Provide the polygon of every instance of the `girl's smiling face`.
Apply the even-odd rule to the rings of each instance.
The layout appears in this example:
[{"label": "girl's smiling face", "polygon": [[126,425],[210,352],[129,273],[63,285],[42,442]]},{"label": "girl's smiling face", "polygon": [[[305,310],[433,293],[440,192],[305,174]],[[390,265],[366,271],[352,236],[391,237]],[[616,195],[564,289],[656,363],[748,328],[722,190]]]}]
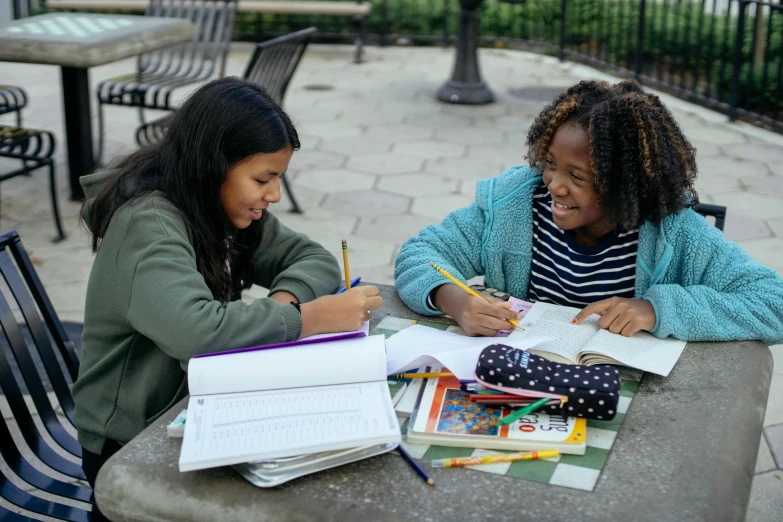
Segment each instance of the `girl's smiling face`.
[{"label": "girl's smiling face", "polygon": [[594,187],[595,174],[591,166],[588,136],[584,129],[575,122],[568,121],[557,129],[548,151],[543,173],[543,181],[552,197],[552,211],[554,223],[561,229],[569,232],[575,242],[584,246],[595,246],[614,230],[614,226],[607,218],[605,213],[599,205]]},{"label": "girl's smiling face", "polygon": [[280,186],[280,176],[286,171],[293,153],[293,147],[289,146],[277,152],[268,154],[260,153],[249,157],[229,170],[220,190],[220,199],[225,213],[233,225],[239,229],[245,229],[255,220],[259,220],[270,204],[279,202],[281,197]]}]

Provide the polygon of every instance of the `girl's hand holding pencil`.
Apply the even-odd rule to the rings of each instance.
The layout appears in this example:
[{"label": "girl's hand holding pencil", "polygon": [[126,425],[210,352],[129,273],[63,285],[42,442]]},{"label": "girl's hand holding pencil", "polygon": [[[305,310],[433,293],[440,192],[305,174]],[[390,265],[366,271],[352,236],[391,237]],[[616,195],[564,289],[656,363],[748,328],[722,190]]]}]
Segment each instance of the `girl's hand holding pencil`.
[{"label": "girl's hand holding pencil", "polygon": [[[335,294],[321,297],[313,301],[300,305],[302,324],[300,338],[318,334],[351,331],[357,330],[363,322],[370,319],[370,311],[382,306],[384,300],[380,297],[378,288],[374,286],[353,287],[350,273],[347,240],[343,239],[341,243],[342,248],[345,276],[345,290],[341,289]],[[358,283],[358,278],[353,283]]]},{"label": "girl's hand holding pencil", "polygon": [[300,305],[302,323],[301,338],[317,334],[353,331],[358,329],[362,323],[370,319],[370,311],[379,308],[384,303],[377,287],[373,286],[358,286],[339,294],[325,296]]},{"label": "girl's hand holding pencil", "polygon": [[487,336],[491,337],[497,335],[498,331],[518,327],[517,321],[521,320],[521,314],[510,311],[513,303],[500,300],[488,295],[479,295],[478,299],[456,284],[449,284],[444,280],[445,284],[439,287],[434,294],[433,303],[438,309],[452,317],[469,336]]}]

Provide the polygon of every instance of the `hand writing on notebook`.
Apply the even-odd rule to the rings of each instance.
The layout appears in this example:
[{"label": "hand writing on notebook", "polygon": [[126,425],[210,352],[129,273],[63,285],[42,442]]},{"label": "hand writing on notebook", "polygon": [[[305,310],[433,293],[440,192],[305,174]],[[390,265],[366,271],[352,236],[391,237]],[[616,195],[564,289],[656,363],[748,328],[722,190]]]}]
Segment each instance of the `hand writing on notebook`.
[{"label": "hand writing on notebook", "polygon": [[652,302],[645,300],[614,297],[598,301],[587,306],[573,318],[572,324],[579,324],[593,313],[601,316],[598,322],[599,326],[614,333],[629,337],[639,331],[644,330],[648,331],[654,328],[656,321],[656,314]]},{"label": "hand writing on notebook", "polygon": [[359,329],[363,321],[370,320],[370,311],[378,308],[384,303],[376,286],[359,286],[351,289],[341,294],[327,295],[301,305],[302,327],[300,338],[306,337],[317,334],[353,331]]},{"label": "hand writing on notebook", "polygon": [[514,304],[496,298],[486,293],[482,293],[490,302],[483,301],[468,294],[453,284],[444,284],[437,289],[432,302],[438,309],[452,317],[460,326],[468,336],[495,336],[501,330],[509,330],[509,323],[505,320],[510,319],[517,321],[521,320],[521,314],[509,310]]}]

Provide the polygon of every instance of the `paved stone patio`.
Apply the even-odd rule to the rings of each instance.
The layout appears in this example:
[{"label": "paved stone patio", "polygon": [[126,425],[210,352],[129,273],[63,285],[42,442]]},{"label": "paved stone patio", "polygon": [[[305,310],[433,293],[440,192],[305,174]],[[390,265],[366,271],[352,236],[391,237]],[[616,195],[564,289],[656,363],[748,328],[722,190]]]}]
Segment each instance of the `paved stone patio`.
[{"label": "paved stone patio", "polygon": [[[534,54],[500,50],[481,50],[483,76],[497,94],[497,103],[481,107],[449,106],[435,101],[434,92],[449,75],[454,51],[437,48],[367,48],[367,63],[358,66],[351,64],[351,46],[312,46],[288,91],[286,106],[299,128],[303,149],[294,155],[289,172],[305,215],[289,214],[286,197],[277,207],[277,215],[293,229],[306,233],[338,256],[342,237],[349,239],[352,273],[368,281],[391,284],[394,258],[403,241],[428,224],[439,222],[448,212],[473,201],[476,179],[495,176],[508,166],[523,163],[525,133],[533,119],[555,92],[582,79],[617,80],[593,69]],[[665,100],[698,150],[699,178],[697,186],[703,201],[726,205],[729,209],[725,233],[761,262],[783,274],[783,137],[742,123],[729,124],[724,116],[664,95]],[[78,223],[79,203],[68,202],[59,70],[55,67],[2,63],[0,82],[24,86],[31,99],[25,114],[25,125],[53,130],[59,139],[59,174],[62,209],[69,238],[55,245],[45,172],[1,183],[0,230],[17,229],[30,253],[58,313],[65,320],[82,321],[86,285],[92,261],[87,236]],[[776,363],[747,521],[783,520],[783,346],[772,347]],[[110,156],[133,150],[137,111],[111,107],[107,109],[107,149]],[[92,82],[133,70],[133,59],[91,69]],[[230,57],[229,74],[242,75],[252,47],[236,43]]]}]

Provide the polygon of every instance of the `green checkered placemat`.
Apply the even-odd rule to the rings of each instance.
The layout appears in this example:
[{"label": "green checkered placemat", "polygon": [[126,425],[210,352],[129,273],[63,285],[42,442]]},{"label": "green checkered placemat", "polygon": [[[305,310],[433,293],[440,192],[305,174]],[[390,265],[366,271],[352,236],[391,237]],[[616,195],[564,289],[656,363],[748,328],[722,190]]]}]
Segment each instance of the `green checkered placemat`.
[{"label": "green checkered placemat", "polygon": [[[587,448],[585,456],[561,455],[554,459],[472,466],[463,469],[497,474],[517,478],[589,491],[594,489],[631,401],[639,385],[643,372],[628,368],[620,367],[621,389],[617,415],[612,421],[587,420]],[[434,459],[487,455],[501,453],[501,451],[429,445],[411,444],[403,441],[403,446],[415,458],[427,461]],[[370,334],[382,334],[388,337],[413,324],[412,320],[393,317],[386,317],[375,327]],[[418,321],[417,324],[457,333],[464,333],[459,327],[427,321]],[[409,419],[399,418],[404,437],[407,432]]]}]

